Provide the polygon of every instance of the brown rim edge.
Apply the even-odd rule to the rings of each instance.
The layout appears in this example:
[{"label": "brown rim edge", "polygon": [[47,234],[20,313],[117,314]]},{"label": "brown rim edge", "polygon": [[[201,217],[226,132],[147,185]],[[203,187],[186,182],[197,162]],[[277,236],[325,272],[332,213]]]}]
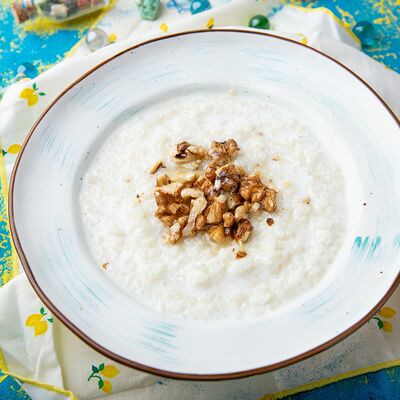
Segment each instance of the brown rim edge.
[{"label": "brown rim edge", "polygon": [[400,283],[400,271],[397,275],[393,283],[380,301],[363,318],[346,330],[328,341],[306,352],[286,360],[273,364],[253,369],[230,373],[220,374],[200,374],[178,373],[154,368],[132,361],[110,351],[91,339],[61,313],[41,289],[31,270],[19,240],[14,218],[14,190],[16,175],[20,161],[27,145],[37,126],[52,107],[64,94],[93,72],[112,60],[128,52],[147,44],[178,36],[210,32],[222,32],[243,33],[270,37],[289,42],[315,52],[332,61],[351,74],[372,92],[386,109],[400,128],[400,121],[390,108],[371,86],[350,69],[332,57],[316,49],[287,38],[267,33],[240,29],[214,29],[210,30],[200,30],[186,31],[151,39],[135,45],[123,50],[101,62],[77,79],[59,94],[46,108],[30,130],[22,145],[22,148],[17,157],[10,179],[9,202],[9,211],[10,231],[18,255],[28,278],[37,295],[56,317],[76,335],[88,345],[105,356],[121,364],[152,374],[169,378],[185,380],[212,381],[241,378],[268,372],[296,363],[329,348],[344,339],[363,325],[385,304]]}]

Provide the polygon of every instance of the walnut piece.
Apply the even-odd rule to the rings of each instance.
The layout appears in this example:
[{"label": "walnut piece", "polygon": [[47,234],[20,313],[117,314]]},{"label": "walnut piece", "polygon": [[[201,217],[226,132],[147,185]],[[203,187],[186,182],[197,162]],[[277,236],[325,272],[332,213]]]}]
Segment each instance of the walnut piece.
[{"label": "walnut piece", "polygon": [[216,243],[220,244],[224,243],[225,239],[224,229],[222,225],[214,225],[208,229],[208,233],[211,240]]},{"label": "walnut piece", "polygon": [[227,196],[227,202],[228,208],[229,210],[233,210],[241,204],[242,204],[243,199],[242,198],[239,194],[235,193],[234,193]]},{"label": "walnut piece", "polygon": [[204,212],[204,216],[206,217],[206,223],[209,224],[218,224],[222,221],[223,217],[223,214],[227,211],[227,207],[225,203],[222,203],[217,200],[215,200],[208,206]]},{"label": "walnut piece", "polygon": [[170,228],[167,238],[168,243],[172,244],[176,244],[182,236],[182,231],[188,219],[188,217],[187,216],[183,216],[178,219],[176,223],[173,224]]},{"label": "walnut piece", "polygon": [[208,151],[204,147],[197,145],[192,145],[185,140],[177,145],[174,151],[173,160],[177,163],[187,163],[192,162],[198,160],[204,160],[209,157]]},{"label": "walnut piece", "polygon": [[248,241],[250,235],[253,228],[249,220],[241,220],[243,221],[239,222],[235,236],[235,240],[244,243]]},{"label": "walnut piece", "polygon": [[198,179],[193,187],[197,188],[203,192],[207,200],[210,201],[212,200],[219,195],[219,191],[215,189],[215,188],[212,182],[208,179],[203,177],[203,178]]},{"label": "walnut piece", "polygon": [[168,175],[166,174],[162,174],[156,178],[156,186],[158,187],[167,185],[171,183],[171,182]]},{"label": "walnut piece", "polygon": [[157,162],[150,168],[149,173],[151,174],[155,174],[158,170],[158,169],[162,167],[163,168],[165,168],[165,164],[164,166],[163,161],[161,161],[161,160]]},{"label": "walnut piece", "polygon": [[273,189],[268,187],[262,183],[260,177],[256,175],[242,177],[240,181],[240,186],[239,193],[244,199],[249,201],[253,203],[257,202],[261,204],[264,210],[268,212],[274,212],[276,209],[276,194],[277,192]]},{"label": "walnut piece", "polygon": [[240,149],[238,146],[236,141],[230,138],[229,140],[222,142],[213,141],[211,144],[210,154],[214,162],[221,166],[221,165],[225,164],[229,162],[233,159]]},{"label": "walnut piece", "polygon": [[226,164],[216,170],[216,177],[214,185],[215,189],[221,189],[232,193],[237,190],[240,182],[241,176],[245,173],[242,169],[237,167],[233,164]]},{"label": "walnut piece", "polygon": [[230,228],[228,227],[230,227],[234,224],[235,220],[235,219],[234,215],[230,212],[227,212],[223,214],[223,218],[224,224],[223,222],[224,227]]},{"label": "walnut piece", "polygon": [[197,216],[201,214],[206,207],[207,205],[207,201],[204,196],[198,198],[191,201],[190,212],[187,224],[184,228],[182,232],[184,237],[185,236],[194,236],[196,232],[195,231],[195,224]]},{"label": "walnut piece", "polygon": [[235,211],[234,218],[237,223],[243,219],[247,219],[248,216],[247,213],[249,209],[249,207],[248,203],[237,207]]},{"label": "walnut piece", "polygon": [[276,211],[277,207],[276,200],[276,196],[277,192],[273,189],[267,188],[265,192],[265,196],[263,200],[262,199],[261,204],[263,208],[266,212],[273,213]]},{"label": "walnut piece", "polygon": [[247,252],[243,250],[241,250],[237,252],[236,255],[236,259],[240,259],[245,257],[247,256]]}]

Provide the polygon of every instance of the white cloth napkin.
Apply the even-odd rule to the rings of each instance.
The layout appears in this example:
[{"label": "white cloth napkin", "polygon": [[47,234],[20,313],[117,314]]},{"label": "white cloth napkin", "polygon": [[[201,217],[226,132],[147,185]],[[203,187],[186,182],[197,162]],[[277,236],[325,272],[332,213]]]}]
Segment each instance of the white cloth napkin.
[{"label": "white cloth napkin", "polygon": [[[206,383],[185,382],[159,378],[124,367],[94,351],[78,339],[51,315],[35,294],[23,272],[0,289],[0,346],[5,356],[9,371],[22,377],[23,386],[34,400],[73,398],[71,394],[58,392],[54,389],[42,387],[31,379],[68,389],[81,399],[97,399],[102,397],[113,400],[132,399],[144,400],[171,399],[255,399],[267,394],[294,387],[298,385],[380,363],[400,359],[400,325],[397,307],[400,302],[400,290],[394,294],[380,318],[385,324],[385,329],[378,329],[377,320],[371,321],[354,334],[331,349],[295,365],[269,374],[233,381]],[[170,9],[161,19],[151,23],[140,21],[135,14],[129,18],[122,10],[128,10],[128,16],[134,8],[129,0],[121,0],[99,25],[110,33],[118,30],[118,36],[127,38],[89,55],[84,46],[77,50],[74,55],[33,80],[19,82],[11,86],[4,96],[0,106],[0,130],[2,146],[6,150],[11,144],[21,144],[35,120],[52,100],[67,86],[83,73],[103,60],[132,45],[148,38],[166,34],[160,28],[160,23],[166,23],[169,33],[192,29],[205,28],[212,18],[215,27],[246,26],[250,17],[256,14],[269,15],[272,29],[270,33],[288,37],[316,48],[339,60],[356,72],[379,93],[398,115],[400,114],[400,76],[359,51],[359,42],[325,11],[305,11],[289,6],[281,7],[277,1],[259,0],[227,0],[213,1],[213,9],[194,16],[189,14],[181,15]],[[98,387],[97,380],[88,380],[93,366],[97,367],[105,365],[108,376],[101,376],[113,386],[110,392]],[[39,96],[37,104],[28,108],[26,98],[20,98],[22,89],[32,88],[33,83],[46,96]],[[40,315],[42,311],[47,314],[41,318],[46,324],[45,332],[34,335],[34,326],[26,326],[27,319],[33,314]],[[15,156],[9,153],[5,159],[7,174],[11,171]],[[37,330],[44,329],[42,323]]]}]

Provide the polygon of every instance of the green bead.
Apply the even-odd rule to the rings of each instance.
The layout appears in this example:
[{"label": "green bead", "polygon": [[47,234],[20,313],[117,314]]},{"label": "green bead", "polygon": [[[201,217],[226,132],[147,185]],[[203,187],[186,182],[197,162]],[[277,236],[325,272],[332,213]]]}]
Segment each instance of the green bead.
[{"label": "green bead", "polygon": [[249,22],[249,27],[253,28],[264,29],[268,29],[270,28],[270,24],[268,19],[266,16],[262,15],[256,15],[252,17]]},{"label": "green bead", "polygon": [[160,0],[140,0],[138,4],[139,9],[141,18],[144,20],[149,20],[151,21],[157,19],[159,15],[161,7],[161,3]]}]

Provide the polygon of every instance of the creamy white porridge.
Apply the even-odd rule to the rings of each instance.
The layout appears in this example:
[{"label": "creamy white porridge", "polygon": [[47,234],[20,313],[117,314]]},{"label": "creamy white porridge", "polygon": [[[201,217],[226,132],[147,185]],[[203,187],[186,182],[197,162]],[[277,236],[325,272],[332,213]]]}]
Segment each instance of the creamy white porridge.
[{"label": "creamy white porridge", "polygon": [[[213,95],[195,94],[174,98],[144,109],[119,125],[100,148],[83,180],[80,202],[84,226],[95,258],[100,268],[137,300],[155,310],[179,317],[198,319],[243,319],[263,316],[315,286],[328,270],[338,252],[345,231],[346,209],[344,180],[339,166],[329,157],[309,126],[290,115],[269,105],[267,101],[251,96],[217,93]],[[234,241],[221,245],[211,242],[206,234],[179,241],[175,246],[164,242],[166,228],[154,215],[156,208],[153,193],[155,186],[155,176],[149,173],[149,168],[158,160],[163,160],[167,170],[175,166],[169,155],[176,144],[184,140],[207,147],[214,140],[222,141],[231,138],[236,140],[241,148],[235,161],[251,173],[259,172],[263,182],[269,182],[277,188],[277,210],[274,214],[260,213],[251,220],[254,229],[245,247],[247,255],[239,260],[235,256],[239,247]],[[272,216],[274,223],[270,226],[265,220]]]}]

